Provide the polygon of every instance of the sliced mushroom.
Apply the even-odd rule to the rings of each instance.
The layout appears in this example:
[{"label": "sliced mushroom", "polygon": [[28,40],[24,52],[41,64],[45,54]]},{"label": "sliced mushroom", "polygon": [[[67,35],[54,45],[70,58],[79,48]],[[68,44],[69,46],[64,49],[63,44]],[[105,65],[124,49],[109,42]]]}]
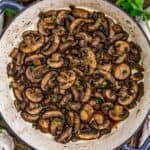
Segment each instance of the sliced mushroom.
[{"label": "sliced mushroom", "polygon": [[19,88],[14,88],[13,91],[15,96],[17,100],[22,101],[23,101],[22,90],[18,89]]},{"label": "sliced mushroom", "polygon": [[42,35],[35,31],[27,31],[23,33],[23,37],[24,41],[20,44],[20,50],[24,53],[28,53],[26,54],[31,53],[32,53],[38,50],[43,46],[44,42],[44,37]]},{"label": "sliced mushroom", "polygon": [[81,132],[78,134],[77,135],[78,138],[84,140],[90,140],[95,139],[100,137],[100,135],[99,131],[94,131],[96,130],[92,131],[89,131],[81,133],[83,132]]},{"label": "sliced mushroom", "polygon": [[51,59],[50,57],[47,61],[48,66],[52,68],[59,68],[63,66],[64,62],[64,61],[60,54],[58,53],[54,53],[53,55],[52,53]]},{"label": "sliced mushroom", "polygon": [[79,18],[88,18],[89,12],[81,8],[77,8],[74,6],[70,6],[71,10],[72,13],[74,17]]},{"label": "sliced mushroom", "polygon": [[16,60],[17,58],[18,52],[19,54],[19,49],[18,48],[14,48],[11,52],[9,56],[14,59]]},{"label": "sliced mushroom", "polygon": [[111,128],[111,124],[110,120],[106,119],[102,113],[95,113],[92,118],[90,122],[90,125],[94,128],[98,130],[109,130]]},{"label": "sliced mushroom", "polygon": [[45,112],[44,112],[42,116],[43,119],[47,119],[53,117],[62,117],[63,115],[64,114],[60,111],[54,110],[49,110]]},{"label": "sliced mushroom", "polygon": [[80,118],[78,114],[76,112],[74,115],[74,128],[73,133],[75,134],[79,132],[81,124]]},{"label": "sliced mushroom", "polygon": [[39,116],[40,115],[30,115],[30,114],[26,112],[22,112],[21,115],[24,120],[30,122],[36,122],[38,120]]},{"label": "sliced mushroom", "polygon": [[84,32],[80,32],[75,35],[77,39],[82,39],[86,42],[91,42],[92,41],[92,37],[86,33]]},{"label": "sliced mushroom", "polygon": [[31,109],[28,107],[24,110],[31,115],[37,115],[42,111],[42,107],[39,106],[39,107]]},{"label": "sliced mushroom", "polygon": [[41,131],[45,133],[48,133],[49,131],[49,124],[50,126],[49,120],[43,119],[39,119],[38,122],[38,126]]},{"label": "sliced mushroom", "polygon": [[120,89],[119,95],[121,96],[118,98],[118,102],[122,105],[128,105],[132,103],[135,99],[138,93],[138,84],[136,82],[132,81],[129,85],[130,86],[126,88],[131,91],[130,92],[130,93],[127,91],[123,89]]},{"label": "sliced mushroom", "polygon": [[60,103],[62,107],[63,106],[66,105],[72,98],[72,94],[66,94],[62,99]]},{"label": "sliced mushroom", "polygon": [[37,103],[42,101],[43,100],[43,96],[42,91],[38,88],[27,88],[25,91],[25,95],[29,101],[34,102],[32,103]]},{"label": "sliced mushroom", "polygon": [[33,83],[37,83],[41,81],[43,76],[44,76],[44,74],[48,72],[48,68],[44,65],[41,65],[36,67],[31,65],[32,66],[28,66],[25,73],[26,73],[26,75],[27,79]]},{"label": "sliced mushroom", "polygon": [[86,54],[87,54],[84,59],[84,64],[89,66],[89,70],[87,74],[90,75],[93,73],[97,66],[97,63],[95,53],[90,49],[92,48],[85,48]]},{"label": "sliced mushroom", "polygon": [[52,53],[56,52],[59,46],[60,42],[60,38],[56,33],[54,36],[54,41],[53,41],[51,46],[46,49],[42,51],[43,54],[47,56],[47,55],[51,55]]},{"label": "sliced mushroom", "polygon": [[90,84],[87,83],[86,90],[83,97],[81,98],[81,102],[84,103],[85,103],[89,100],[91,96],[91,91],[92,93]]},{"label": "sliced mushroom", "polygon": [[98,29],[100,26],[102,21],[101,18],[98,18],[95,23],[96,24],[90,25],[88,25],[88,31],[91,32],[98,30]]},{"label": "sliced mushroom", "polygon": [[81,107],[81,103],[77,102],[71,102],[69,103],[70,109],[72,109],[74,111],[78,111]]},{"label": "sliced mushroom", "polygon": [[55,136],[60,135],[62,133],[63,127],[63,123],[61,119],[57,118],[56,118],[51,121],[50,130],[52,135]]},{"label": "sliced mushroom", "polygon": [[143,73],[139,72],[135,72],[137,73],[132,74],[130,78],[135,81],[139,81],[143,79],[144,77]]},{"label": "sliced mushroom", "polygon": [[62,25],[64,21],[64,20],[67,16],[69,13],[69,11],[67,10],[61,10],[58,14],[58,15],[56,19],[56,23],[60,25]]},{"label": "sliced mushroom", "polygon": [[76,28],[78,27],[76,26],[79,26],[81,24],[87,24],[95,22],[91,19],[77,18],[79,19],[75,19],[71,24],[70,27],[69,31],[70,29],[70,33],[74,33]]},{"label": "sliced mushroom", "polygon": [[109,116],[112,120],[117,121],[121,121],[127,118],[129,114],[128,110],[123,107],[123,106],[116,104],[113,109],[112,108],[109,112]]},{"label": "sliced mushroom", "polygon": [[66,143],[71,139],[72,135],[72,127],[68,127],[68,128],[64,130],[60,136],[56,138],[56,141],[62,143],[66,144],[64,143]]},{"label": "sliced mushroom", "polygon": [[63,89],[67,89],[71,87],[74,83],[76,79],[76,75],[74,71],[70,70],[66,72],[61,72],[59,77],[57,79],[60,83],[60,88]]},{"label": "sliced mushroom", "polygon": [[114,105],[114,104],[110,102],[106,102],[107,103],[103,103],[101,106],[101,109],[104,114],[108,115],[109,110],[113,109]]},{"label": "sliced mushroom", "polygon": [[114,70],[114,77],[119,80],[124,80],[128,78],[130,74],[130,68],[127,64],[123,63],[118,65],[117,65]]},{"label": "sliced mushroom", "polygon": [[54,71],[50,71],[52,72],[47,73],[43,78],[41,82],[41,88],[44,92],[45,91],[49,90],[49,88],[53,88],[55,86],[56,74],[58,74]]},{"label": "sliced mushroom", "polygon": [[116,94],[114,93],[115,92],[110,89],[106,89],[106,91],[105,89],[103,93],[104,97],[105,98],[109,100],[115,101],[116,99]]},{"label": "sliced mushroom", "polygon": [[32,63],[34,65],[41,65],[43,61],[45,58],[42,54],[34,54],[30,56],[29,56],[25,59],[25,63]]}]

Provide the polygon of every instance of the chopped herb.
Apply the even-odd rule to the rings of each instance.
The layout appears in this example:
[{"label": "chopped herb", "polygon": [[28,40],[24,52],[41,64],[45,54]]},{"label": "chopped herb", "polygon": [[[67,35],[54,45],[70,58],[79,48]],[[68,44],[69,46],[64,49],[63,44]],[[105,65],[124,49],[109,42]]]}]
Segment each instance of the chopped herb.
[{"label": "chopped herb", "polygon": [[53,102],[56,102],[58,100],[58,96],[56,95],[55,94],[52,98]]},{"label": "chopped herb", "polygon": [[100,98],[96,98],[96,102],[97,104],[101,104],[103,101],[104,100]]},{"label": "chopped herb", "polygon": [[36,128],[36,124],[34,122],[32,125],[32,128]]},{"label": "chopped herb", "polygon": [[58,120],[53,120],[52,123],[54,125],[62,125],[62,122]]},{"label": "chopped herb", "polygon": [[123,74],[127,74],[129,72],[127,70],[123,70],[122,73]]},{"label": "chopped herb", "polygon": [[32,64],[29,66],[31,70],[34,70],[36,66],[33,64]]},{"label": "chopped herb", "polygon": [[56,15],[52,15],[52,20],[56,20],[57,16]]},{"label": "chopped herb", "polygon": [[82,89],[83,87],[80,81],[76,81],[78,82],[75,82],[75,87],[78,89]]}]

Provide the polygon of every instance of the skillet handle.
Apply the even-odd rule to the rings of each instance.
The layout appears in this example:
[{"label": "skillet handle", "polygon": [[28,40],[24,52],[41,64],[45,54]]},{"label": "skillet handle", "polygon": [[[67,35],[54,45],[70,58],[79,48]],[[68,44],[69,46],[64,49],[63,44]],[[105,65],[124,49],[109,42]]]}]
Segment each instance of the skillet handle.
[{"label": "skillet handle", "polygon": [[149,136],[144,143],[143,146],[137,149],[130,147],[126,144],[124,144],[121,148],[121,150],[150,150],[150,136]]},{"label": "skillet handle", "polygon": [[3,0],[1,1],[0,2],[0,12],[1,10],[0,14],[2,12],[7,8],[11,8],[15,10],[20,11],[24,9],[24,7],[22,5],[15,2],[11,0]]}]

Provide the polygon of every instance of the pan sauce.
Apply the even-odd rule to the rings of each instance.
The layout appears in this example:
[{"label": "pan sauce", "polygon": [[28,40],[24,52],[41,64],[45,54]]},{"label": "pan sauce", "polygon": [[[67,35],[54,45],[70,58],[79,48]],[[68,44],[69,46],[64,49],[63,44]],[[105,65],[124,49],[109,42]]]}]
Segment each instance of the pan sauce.
[{"label": "pan sauce", "polygon": [[85,140],[89,140],[98,138],[105,134],[109,133],[112,129],[113,125],[127,118],[129,114],[129,109],[135,106],[137,102],[143,94],[143,83],[142,81],[144,68],[140,65],[141,53],[141,48],[134,42],[128,40],[128,33],[122,29],[120,25],[115,23],[101,12],[92,12],[71,6],[71,10],[53,10],[39,14],[40,18],[38,25],[38,31],[25,31],[23,34],[23,41],[19,43],[18,48],[14,48],[10,55],[12,62],[8,64],[8,76],[12,78],[11,85],[16,99],[14,103],[24,120],[32,123],[43,132],[52,134],[55,138],[57,142],[66,143],[72,140],[76,140],[80,139]]}]

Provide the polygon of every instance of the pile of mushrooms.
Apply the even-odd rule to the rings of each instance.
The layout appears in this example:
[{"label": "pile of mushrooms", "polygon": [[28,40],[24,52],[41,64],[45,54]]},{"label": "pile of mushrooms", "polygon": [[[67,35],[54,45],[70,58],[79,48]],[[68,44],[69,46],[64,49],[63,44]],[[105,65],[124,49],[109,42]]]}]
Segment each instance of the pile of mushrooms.
[{"label": "pile of mushrooms", "polygon": [[71,6],[69,10],[52,10],[40,13],[40,19],[37,26],[39,30],[35,31],[27,31],[23,33],[23,39],[21,43],[19,43],[18,48],[14,48],[10,55],[12,59],[7,68],[8,75],[11,79],[11,85],[15,98],[14,104],[24,120],[33,123],[35,127],[45,133],[53,135],[56,141],[62,143],[66,143],[71,140],[75,141],[80,139],[85,140],[90,140],[98,138],[107,133],[109,133],[115,124],[127,118],[129,114],[129,109],[136,104],[138,100],[140,100],[143,94],[143,72],[144,70],[140,63],[141,57],[141,49],[136,43],[128,40],[128,35],[119,24],[116,23],[102,12],[89,12],[89,11]]}]

